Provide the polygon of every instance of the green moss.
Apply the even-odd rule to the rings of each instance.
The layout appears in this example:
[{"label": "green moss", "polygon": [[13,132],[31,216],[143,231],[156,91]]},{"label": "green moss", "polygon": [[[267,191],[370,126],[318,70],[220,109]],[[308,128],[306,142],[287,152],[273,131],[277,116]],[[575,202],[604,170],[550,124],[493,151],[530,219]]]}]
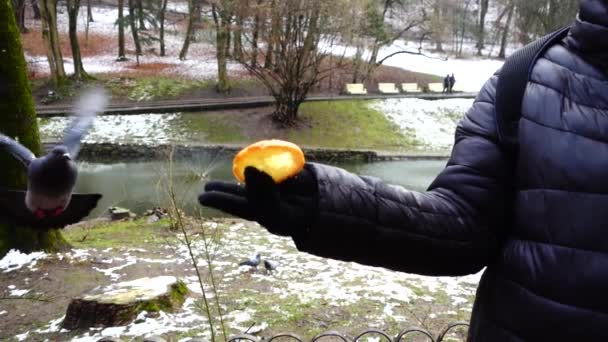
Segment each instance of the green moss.
[{"label": "green moss", "polygon": [[146,244],[159,245],[175,238],[174,235],[166,233],[169,225],[168,221],[165,219],[152,223],[148,223],[143,219],[129,221],[118,221],[101,224],[88,229],[74,229],[66,231],[64,235],[68,242],[77,248],[104,248],[120,246],[141,246],[144,240]]},{"label": "green moss", "polygon": [[160,307],[159,303],[151,301],[146,301],[139,306],[137,311],[141,312],[142,311],[153,312],[157,312],[161,311],[161,307]]},{"label": "green moss", "polygon": [[155,300],[146,301],[138,305],[136,309],[136,314],[142,311],[153,312],[163,311],[166,312],[174,312],[180,308],[184,302],[187,294],[188,294],[188,289],[186,285],[183,281],[179,280],[174,284],[172,284],[168,296],[162,296]]}]

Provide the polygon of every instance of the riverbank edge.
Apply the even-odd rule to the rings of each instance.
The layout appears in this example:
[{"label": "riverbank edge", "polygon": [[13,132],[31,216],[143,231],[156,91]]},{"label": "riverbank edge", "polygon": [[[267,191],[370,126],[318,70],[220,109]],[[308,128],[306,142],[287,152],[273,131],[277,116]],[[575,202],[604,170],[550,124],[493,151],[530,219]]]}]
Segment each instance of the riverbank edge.
[{"label": "riverbank edge", "polygon": [[[78,159],[82,161],[107,163],[116,162],[150,161],[167,160],[172,154],[174,159],[188,159],[205,154],[219,158],[233,155],[246,146],[238,144],[161,144],[155,145],[133,144],[99,143],[83,143]],[[421,151],[399,152],[358,149],[343,149],[308,147],[302,147],[307,161],[328,162],[375,162],[409,160],[443,160],[449,158],[448,151],[427,152]],[[48,151],[58,142],[43,142],[44,149]]]}]

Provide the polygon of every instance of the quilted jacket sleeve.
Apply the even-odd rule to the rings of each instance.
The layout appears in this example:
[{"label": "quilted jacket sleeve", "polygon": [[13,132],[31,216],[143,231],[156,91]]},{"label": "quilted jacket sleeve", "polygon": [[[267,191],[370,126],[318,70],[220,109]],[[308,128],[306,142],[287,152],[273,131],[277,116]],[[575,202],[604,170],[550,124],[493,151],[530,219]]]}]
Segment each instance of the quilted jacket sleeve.
[{"label": "quilted jacket sleeve", "polygon": [[409,191],[399,186],[389,185],[375,178],[355,175],[342,169],[320,164],[309,165],[317,179],[319,194],[319,211],[314,224],[304,231],[299,232],[293,237],[298,249],[320,256],[384,267],[407,272],[430,275],[461,275],[477,272],[489,263],[497,253],[501,232],[506,224],[505,216],[512,191],[509,182],[513,168],[507,154],[499,145],[495,126],[494,99],[497,77],[493,76],[483,88],[474,103],[458,126],[451,156],[446,167],[433,182],[426,192]]}]

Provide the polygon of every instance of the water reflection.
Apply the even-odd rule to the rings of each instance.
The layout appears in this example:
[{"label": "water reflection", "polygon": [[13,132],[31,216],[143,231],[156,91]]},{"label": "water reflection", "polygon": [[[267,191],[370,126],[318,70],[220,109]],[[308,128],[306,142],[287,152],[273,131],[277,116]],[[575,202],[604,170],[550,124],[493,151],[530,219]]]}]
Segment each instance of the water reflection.
[{"label": "water reflection", "polygon": [[[80,173],[76,189],[79,192],[102,193],[104,196],[91,216],[95,217],[104,214],[109,206],[120,206],[128,208],[137,213],[141,213],[147,209],[157,206],[167,206],[166,181],[169,170],[166,162],[152,161],[150,162],[103,164],[82,162],[80,166]],[[182,207],[191,214],[201,211],[204,216],[226,216],[221,212],[198,206],[196,196],[201,192],[206,181],[214,179],[234,181],[231,169],[231,157],[218,157],[214,158],[202,156],[194,160],[176,161],[173,166],[172,181]],[[355,173],[379,177],[389,183],[402,185],[412,190],[424,190],[445,165],[445,160],[417,160],[415,161],[404,161],[369,163],[359,163],[333,164]]]}]

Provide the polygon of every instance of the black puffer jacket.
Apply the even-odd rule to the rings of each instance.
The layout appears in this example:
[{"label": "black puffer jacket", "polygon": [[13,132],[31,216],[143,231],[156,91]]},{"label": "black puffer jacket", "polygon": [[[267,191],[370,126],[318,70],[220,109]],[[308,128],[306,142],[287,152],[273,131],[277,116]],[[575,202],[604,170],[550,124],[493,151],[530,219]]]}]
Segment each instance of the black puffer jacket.
[{"label": "black puffer jacket", "polygon": [[582,0],[579,16],[567,38],[547,51],[534,67],[524,97],[519,133],[520,151],[514,162],[497,139],[494,105],[496,76],[489,80],[457,129],[452,155],[446,167],[434,181],[427,192],[419,193],[383,183],[377,179],[357,176],[340,169],[314,164],[309,165],[318,179],[320,213],[312,227],[294,237],[298,249],[322,256],[380,266],[407,272],[432,275],[462,275],[476,272],[487,266],[479,286],[472,316],[469,341],[608,341],[608,75],[608,0]]}]

